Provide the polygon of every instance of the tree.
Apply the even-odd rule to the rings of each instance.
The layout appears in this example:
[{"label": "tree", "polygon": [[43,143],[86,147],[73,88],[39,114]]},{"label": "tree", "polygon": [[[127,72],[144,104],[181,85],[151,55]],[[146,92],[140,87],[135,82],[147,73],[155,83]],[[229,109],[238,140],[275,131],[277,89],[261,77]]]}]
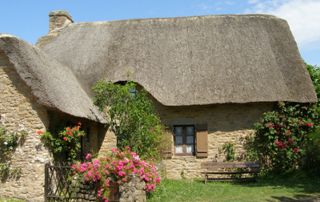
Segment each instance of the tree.
[{"label": "tree", "polygon": [[98,81],[93,88],[95,95],[94,103],[98,106],[101,111],[105,111],[109,120],[109,125],[117,137],[117,147],[120,149],[124,149],[127,145],[134,151],[138,153],[143,158],[153,158],[158,159],[160,156],[160,148],[163,131],[163,126],[155,111],[152,101],[149,99],[146,91],[142,89],[138,90],[138,86],[133,82],[127,82],[123,84],[116,84],[104,81]]}]

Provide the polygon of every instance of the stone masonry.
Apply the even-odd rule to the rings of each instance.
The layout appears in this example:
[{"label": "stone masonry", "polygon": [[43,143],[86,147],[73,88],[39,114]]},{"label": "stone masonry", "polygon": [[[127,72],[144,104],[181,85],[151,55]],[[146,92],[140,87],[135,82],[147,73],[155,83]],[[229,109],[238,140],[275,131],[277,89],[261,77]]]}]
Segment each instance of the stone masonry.
[{"label": "stone masonry", "polygon": [[193,125],[206,123],[208,126],[208,158],[197,158],[194,156],[178,156],[174,155],[174,146],[172,142],[172,148],[173,158],[163,160],[162,167],[166,177],[171,179],[194,178],[201,178],[201,168],[200,163],[208,161],[216,161],[221,162],[225,160],[225,155],[222,150],[223,145],[226,143],[233,143],[235,148],[236,158],[242,159],[244,152],[243,145],[246,137],[254,134],[253,128],[253,124],[258,121],[264,111],[265,112],[271,110],[274,104],[270,103],[261,103],[239,104],[221,104],[202,106],[169,107],[168,107],[156,102],[156,108],[164,124],[169,126],[180,125]]},{"label": "stone masonry", "polygon": [[145,182],[140,180],[140,178],[133,175],[129,181],[129,182],[121,186],[120,186],[119,190],[121,194],[120,195],[120,202],[146,202],[146,192],[144,191],[145,183]]},{"label": "stone masonry", "polygon": [[41,144],[39,136],[36,134],[36,130],[45,130],[48,125],[48,121],[47,112],[45,108],[35,102],[34,98],[31,94],[29,89],[20,78],[6,58],[0,52],[0,106],[1,124],[5,126],[10,132],[21,131],[25,131],[28,133],[24,144],[16,149],[12,161],[12,168],[22,168],[20,180],[10,179],[3,183],[0,182],[0,197],[12,197],[34,202],[44,202],[44,164],[49,161],[51,158],[48,151]]}]

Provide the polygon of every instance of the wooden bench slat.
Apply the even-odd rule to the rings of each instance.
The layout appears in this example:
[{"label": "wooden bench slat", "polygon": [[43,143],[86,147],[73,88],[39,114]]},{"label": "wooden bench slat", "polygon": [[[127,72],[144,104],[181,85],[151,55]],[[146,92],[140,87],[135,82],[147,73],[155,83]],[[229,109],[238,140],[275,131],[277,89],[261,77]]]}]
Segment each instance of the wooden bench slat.
[{"label": "wooden bench slat", "polygon": [[201,168],[234,168],[256,168],[260,167],[259,163],[253,162],[205,162],[201,163]]},{"label": "wooden bench slat", "polygon": [[[260,166],[259,163],[255,162],[204,162],[200,164],[202,169],[208,170],[200,173],[204,174],[205,178],[204,182],[211,181],[223,181],[244,180],[255,180],[255,176],[259,173],[260,169],[259,170]],[[232,176],[226,177],[228,178],[222,177],[217,178],[212,177],[209,177],[209,175],[216,175],[214,174],[225,175],[240,174],[242,175],[238,178],[233,178]],[[247,176],[249,175],[244,176],[241,174],[254,174],[254,176]],[[240,171],[238,170],[234,170],[238,168],[242,168],[244,169]],[[220,170],[222,169],[232,169],[230,170],[225,170],[227,171]]]},{"label": "wooden bench slat", "polygon": [[224,171],[226,172],[220,171],[222,172],[216,171],[209,171],[207,172],[202,172],[202,174],[255,174],[259,172],[260,171]]},{"label": "wooden bench slat", "polygon": [[253,181],[257,180],[253,177],[249,177],[251,178],[207,178],[207,181],[232,181],[236,180],[243,181]]}]

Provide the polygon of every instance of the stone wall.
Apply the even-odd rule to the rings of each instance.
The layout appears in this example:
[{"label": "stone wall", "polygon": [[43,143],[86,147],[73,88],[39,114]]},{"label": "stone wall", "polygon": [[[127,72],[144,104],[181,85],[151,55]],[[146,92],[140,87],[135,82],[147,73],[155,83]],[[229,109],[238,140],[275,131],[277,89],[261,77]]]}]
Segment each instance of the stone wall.
[{"label": "stone wall", "polygon": [[[163,160],[162,165],[166,177],[175,179],[188,178],[197,178],[201,177],[201,162],[210,161],[225,161],[225,155],[223,154],[222,147],[225,143],[230,142],[235,145],[236,157],[241,158],[244,152],[243,145],[245,137],[252,135],[255,132],[251,129],[254,123],[259,120],[263,112],[271,110],[274,104],[270,103],[233,104],[225,104],[202,106],[178,107],[166,107],[156,102],[156,107],[164,124],[169,126],[180,125],[193,125],[207,123],[208,127],[208,158],[199,159],[194,156],[177,156],[173,155],[172,159]],[[174,147],[172,144],[172,151],[174,155]]]},{"label": "stone wall", "polygon": [[101,137],[102,141],[99,151],[99,155],[102,155],[111,151],[112,148],[116,148],[117,146],[117,139],[115,134],[109,129],[108,129],[104,136],[105,137]]},{"label": "stone wall", "polygon": [[120,197],[119,202],[146,202],[146,193],[144,189],[145,185],[145,182],[140,180],[140,178],[134,175],[132,175],[129,180],[129,182],[122,185],[119,189],[120,193]]},{"label": "stone wall", "polygon": [[20,180],[10,179],[3,183],[0,182],[0,196],[12,197],[24,199],[35,202],[39,201],[44,201],[44,164],[50,160],[50,156],[47,150],[42,145],[39,137],[36,133],[36,130],[45,130],[48,125],[48,118],[46,109],[36,103],[33,96],[31,95],[30,90],[20,78],[12,66],[0,51],[0,106],[1,124],[5,126],[9,131],[14,132],[20,130],[26,131],[28,134],[25,142],[22,146],[17,148],[13,156],[12,163],[12,168],[22,168]]}]

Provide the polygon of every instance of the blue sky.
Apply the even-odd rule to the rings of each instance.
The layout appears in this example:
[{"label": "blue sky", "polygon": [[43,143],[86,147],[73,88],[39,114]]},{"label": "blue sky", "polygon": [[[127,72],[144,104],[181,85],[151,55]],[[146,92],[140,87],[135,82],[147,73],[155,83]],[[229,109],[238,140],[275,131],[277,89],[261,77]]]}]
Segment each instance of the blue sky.
[{"label": "blue sky", "polygon": [[53,10],[65,9],[72,15],[75,22],[105,21],[112,20],[138,18],[169,17],[203,15],[228,14],[261,13],[272,14],[283,18],[287,20],[296,39],[302,56],[307,63],[320,65],[320,0],[9,0],[1,2],[0,13],[0,33],[10,33],[31,43],[35,43],[39,37],[46,34],[48,30],[48,13]]}]

